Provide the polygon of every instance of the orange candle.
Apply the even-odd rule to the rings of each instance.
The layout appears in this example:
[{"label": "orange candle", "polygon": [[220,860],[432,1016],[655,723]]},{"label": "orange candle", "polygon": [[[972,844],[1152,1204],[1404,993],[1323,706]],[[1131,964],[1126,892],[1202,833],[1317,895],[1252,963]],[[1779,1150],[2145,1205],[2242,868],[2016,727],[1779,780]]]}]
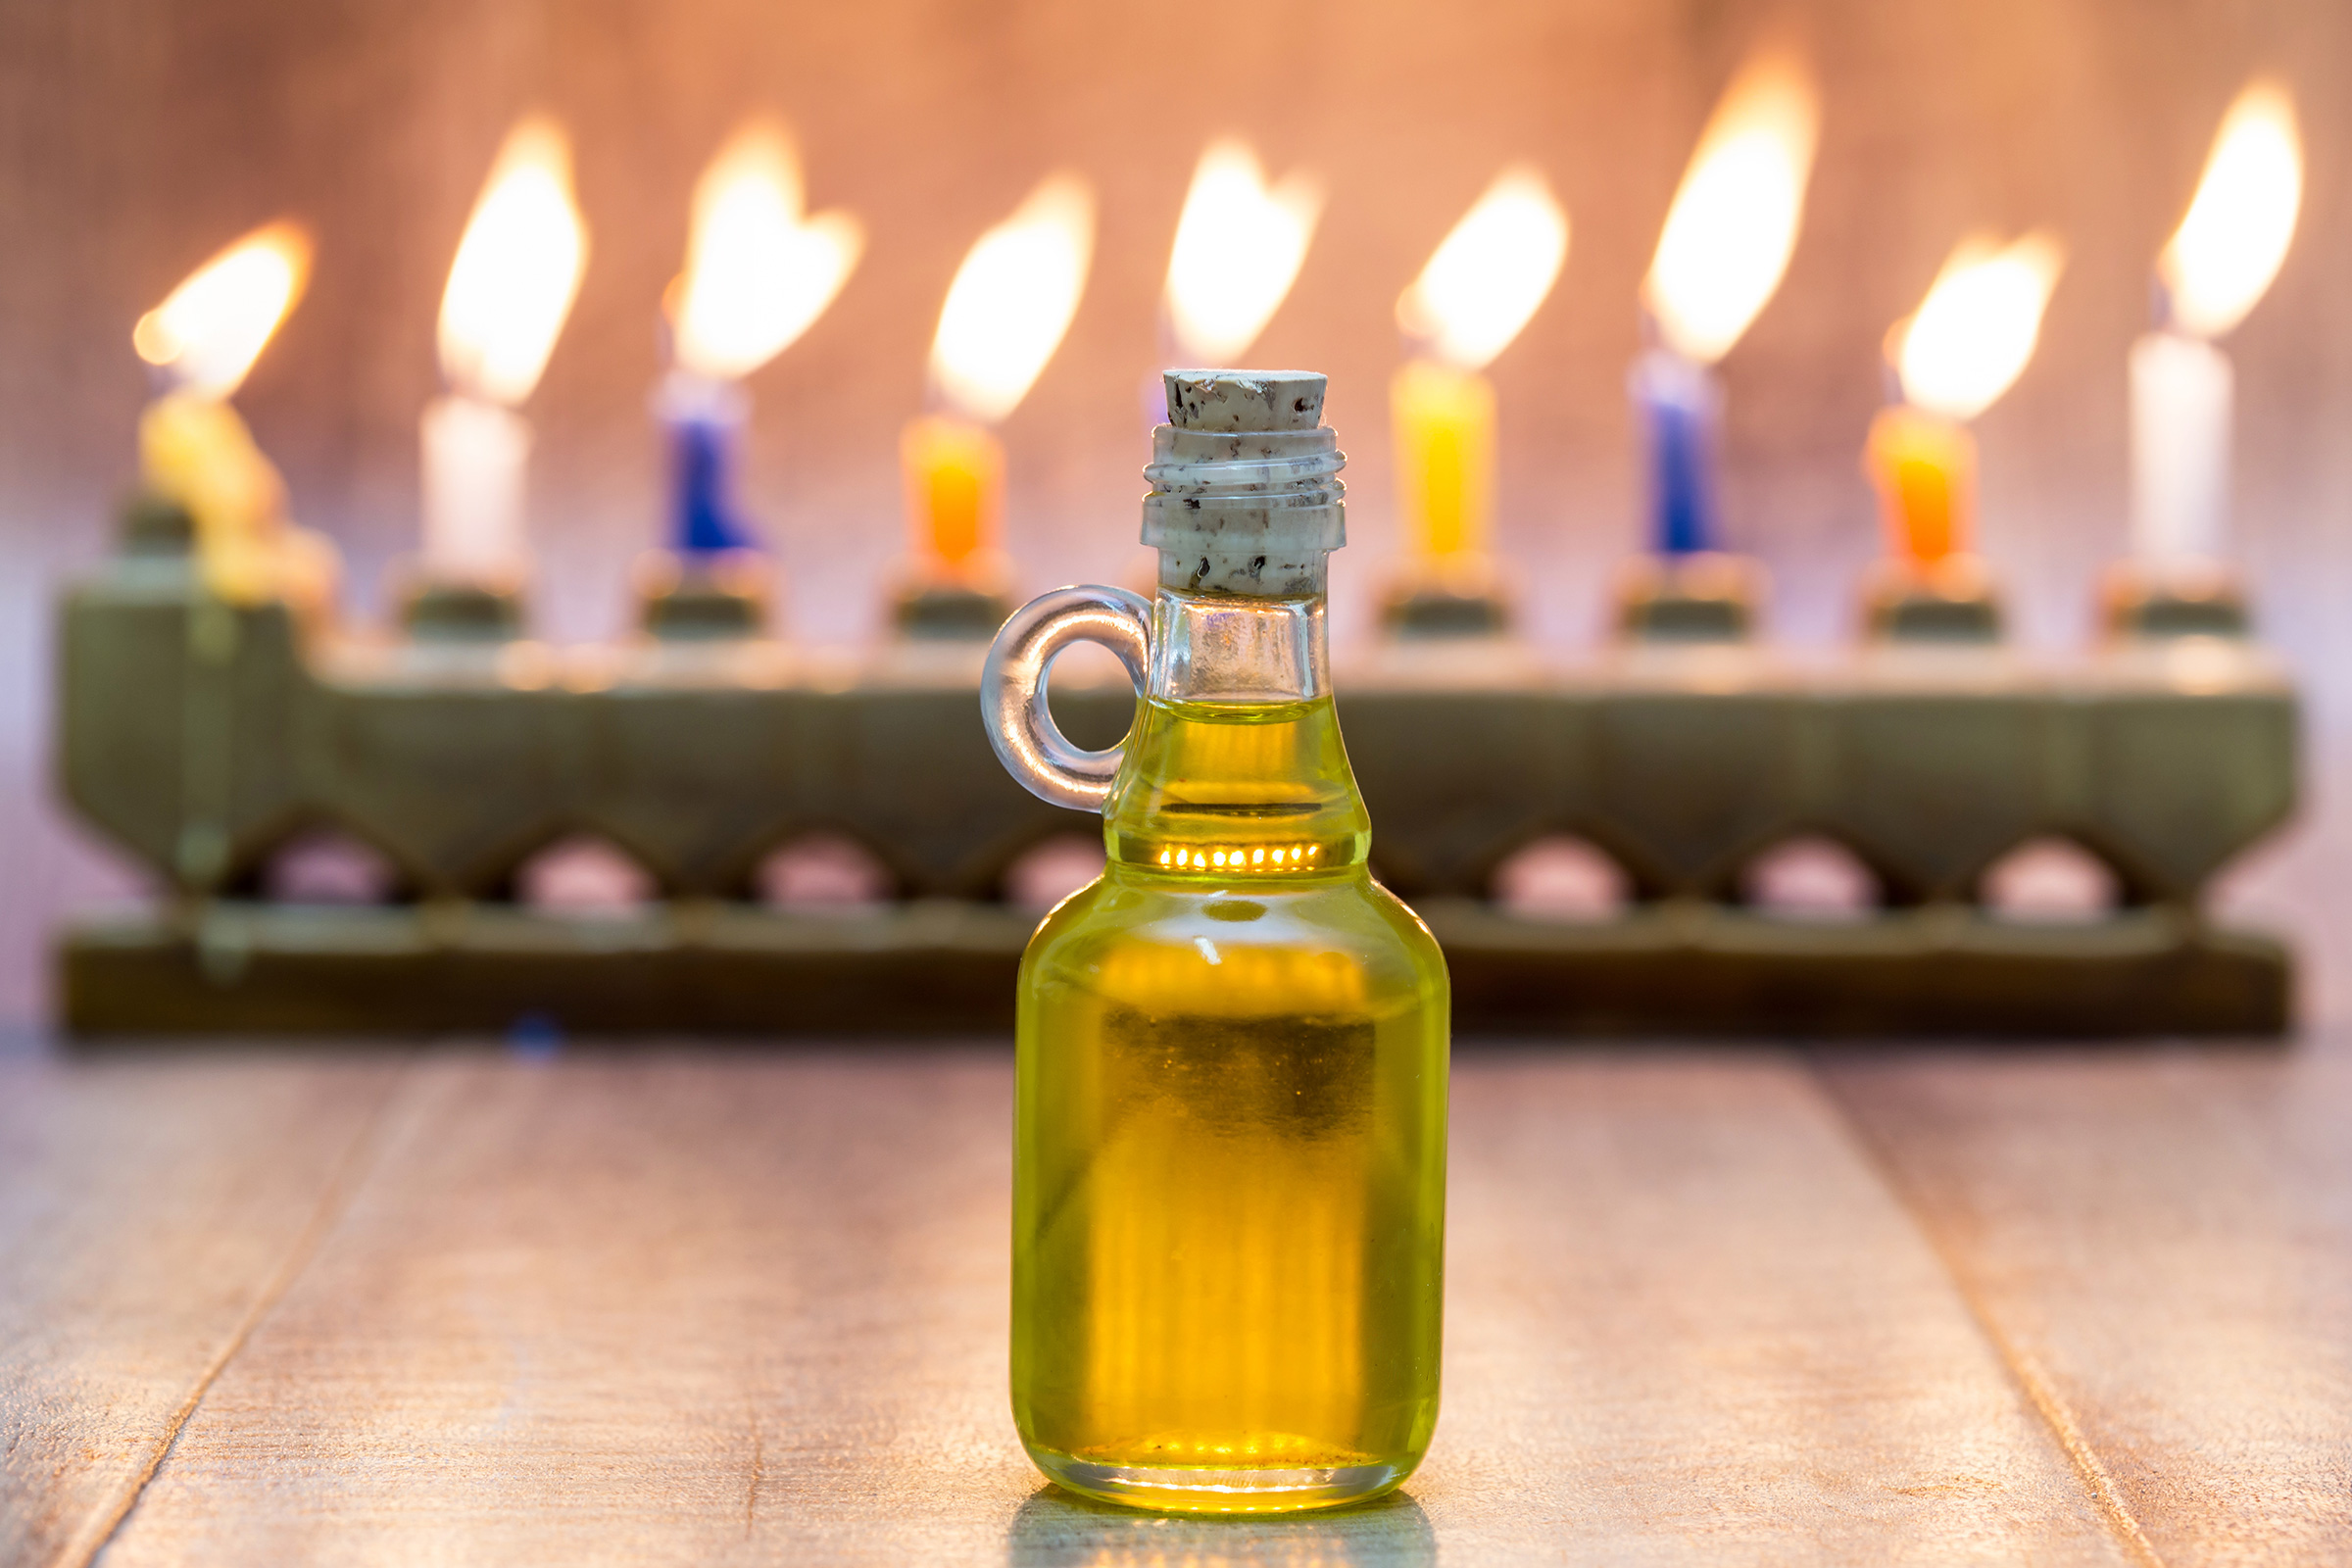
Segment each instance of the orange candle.
[{"label": "orange candle", "polygon": [[912,420],[903,432],[901,450],[912,552],[916,559],[943,567],[949,575],[966,575],[997,549],[1001,535],[1005,458],[999,438],[982,426],[947,416],[929,416]]},{"label": "orange candle", "polygon": [[1004,447],[992,429],[1018,407],[1057,348],[1074,315],[1091,260],[1094,217],[1092,190],[1073,175],[1059,174],[1046,178],[1011,216],[979,236],[951,283],[932,347],[929,380],[935,413],[914,419],[903,431],[901,451],[914,564],[918,577],[947,579],[967,588],[992,591],[1004,574],[1001,538],[1005,464]]},{"label": "orange candle", "polygon": [[1884,409],[1874,420],[1867,440],[1865,465],[1879,494],[1889,553],[1924,567],[1973,549],[1977,446],[1973,433],[1957,421],[1903,404]]},{"label": "orange candle", "polygon": [[1416,359],[1402,367],[1392,382],[1392,406],[1401,511],[1406,536],[1426,556],[1437,561],[1483,554],[1489,549],[1494,482],[1496,400],[1493,382],[1479,372]]},{"label": "orange candle", "polygon": [[1879,491],[1890,557],[1926,568],[1973,552],[1978,446],[1967,424],[2007,392],[2032,358],[2046,304],[2064,261],[2056,239],[2036,231],[2003,246],[1977,237],[1966,240],[1950,255],[1916,314],[1890,329],[1886,349],[1903,400],[1881,411],[1869,430],[1863,466]]}]

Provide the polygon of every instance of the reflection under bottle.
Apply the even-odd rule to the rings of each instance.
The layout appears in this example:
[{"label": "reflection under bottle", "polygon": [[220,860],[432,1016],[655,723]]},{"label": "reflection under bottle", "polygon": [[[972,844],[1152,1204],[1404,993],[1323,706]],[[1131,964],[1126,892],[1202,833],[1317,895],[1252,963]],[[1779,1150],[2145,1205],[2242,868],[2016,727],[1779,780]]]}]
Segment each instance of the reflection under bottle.
[{"label": "reflection under bottle", "polygon": [[1328,1512],[1217,1516],[1153,1514],[1100,1503],[1048,1485],[1029,1495],[1015,1513],[1005,1541],[1008,1568],[1428,1568],[1438,1560],[1435,1532],[1419,1504],[1404,1494],[1394,1494],[1370,1503]]}]

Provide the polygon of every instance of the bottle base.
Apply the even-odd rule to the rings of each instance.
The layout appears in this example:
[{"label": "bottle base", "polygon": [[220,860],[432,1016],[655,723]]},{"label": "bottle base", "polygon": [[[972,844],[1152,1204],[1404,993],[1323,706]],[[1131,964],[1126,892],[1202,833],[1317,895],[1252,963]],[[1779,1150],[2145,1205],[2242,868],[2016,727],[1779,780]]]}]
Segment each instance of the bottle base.
[{"label": "bottle base", "polygon": [[1412,1472],[1411,1462],[1381,1462],[1329,1466],[1284,1467],[1211,1467],[1111,1464],[1030,1446],[1031,1459],[1057,1485],[1094,1499],[1141,1509],[1176,1513],[1280,1513],[1331,1508],[1368,1500],[1394,1491]]}]

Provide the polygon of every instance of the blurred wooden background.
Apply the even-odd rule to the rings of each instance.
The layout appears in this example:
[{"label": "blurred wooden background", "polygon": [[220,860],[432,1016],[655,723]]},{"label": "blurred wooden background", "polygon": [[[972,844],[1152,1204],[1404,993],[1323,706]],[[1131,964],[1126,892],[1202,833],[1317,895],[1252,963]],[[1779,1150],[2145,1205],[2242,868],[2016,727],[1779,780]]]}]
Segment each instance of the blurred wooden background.
[{"label": "blurred wooden background", "polygon": [[2125,346],[2145,321],[2148,265],[2187,200],[2219,114],[2250,74],[2283,76],[2301,103],[2311,171],[2301,230],[2274,291],[2230,343],[2240,372],[2239,532],[2267,628],[2312,682],[2321,739],[2352,728],[2352,11],[2336,0],[1326,0],[1195,13],[1096,0],[878,0],[833,7],[759,0],[0,0],[0,835],[15,848],[0,926],[0,1019],[38,1011],[40,936],[59,902],[106,890],[114,873],[48,802],[47,612],[58,581],[103,551],[146,381],[128,347],[129,322],[221,242],[279,214],[309,221],[319,242],[313,289],[240,398],[307,521],[336,535],[352,563],[354,612],[376,614],[381,566],[415,538],[416,412],[434,389],[433,316],[450,255],[494,148],[517,113],[544,106],[570,123],[593,253],[579,306],[530,410],[540,432],[533,498],[545,624],[560,637],[599,636],[624,617],[623,565],[660,531],[660,455],[644,410],[658,368],[655,302],[680,261],[693,176],[744,113],[779,110],[800,132],[813,204],[850,207],[868,224],[868,256],[828,317],[759,376],[747,499],[787,565],[792,630],[832,642],[871,633],[878,577],[901,544],[895,433],[920,401],[924,354],[945,285],[967,244],[1052,168],[1082,171],[1102,196],[1096,268],[1068,343],[1011,421],[1011,540],[1029,589],[1117,571],[1133,550],[1142,450],[1137,386],[1154,366],[1156,297],[1179,202],[1201,144],[1224,131],[1250,138],[1273,168],[1319,171],[1331,200],[1297,288],[1252,358],[1327,369],[1350,471],[1352,543],[1339,575],[1341,635],[1353,634],[1393,545],[1384,416],[1396,293],[1499,166],[1532,159],[1572,210],[1572,253],[1556,294],[1494,369],[1503,400],[1502,545],[1520,563],[1532,630],[1558,644],[1592,635],[1606,570],[1640,536],[1623,370],[1637,344],[1635,291],[1683,164],[1719,87],[1763,29],[1789,28],[1813,53],[1825,89],[1824,135],[1804,230],[1786,287],[1728,361],[1730,530],[1773,567],[1781,634],[1818,644],[1845,634],[1851,578],[1877,543],[1856,452],[1879,394],[1878,342],[1968,229],[2053,225],[2071,249],[2037,360],[1984,420],[1984,545],[2013,587],[2023,637],[2043,646],[2082,640],[2095,571],[2124,542]]}]

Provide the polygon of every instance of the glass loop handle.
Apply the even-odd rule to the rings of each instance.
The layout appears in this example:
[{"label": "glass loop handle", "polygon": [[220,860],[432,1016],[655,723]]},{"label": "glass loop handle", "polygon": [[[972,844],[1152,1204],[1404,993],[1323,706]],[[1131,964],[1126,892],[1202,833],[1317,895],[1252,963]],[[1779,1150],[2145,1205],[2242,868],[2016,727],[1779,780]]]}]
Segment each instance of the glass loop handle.
[{"label": "glass loop handle", "polygon": [[1141,698],[1148,683],[1152,605],[1142,595],[1115,587],[1085,585],[1057,589],[1037,598],[1013,613],[997,634],[984,667],[979,698],[993,750],[1012,776],[1037,796],[1053,804],[1076,809],[1101,810],[1123,760],[1124,743],[1100,752],[1075,747],[1059,730],[1048,708],[1048,674],[1054,659],[1074,641],[1098,642],[1121,659]]}]

